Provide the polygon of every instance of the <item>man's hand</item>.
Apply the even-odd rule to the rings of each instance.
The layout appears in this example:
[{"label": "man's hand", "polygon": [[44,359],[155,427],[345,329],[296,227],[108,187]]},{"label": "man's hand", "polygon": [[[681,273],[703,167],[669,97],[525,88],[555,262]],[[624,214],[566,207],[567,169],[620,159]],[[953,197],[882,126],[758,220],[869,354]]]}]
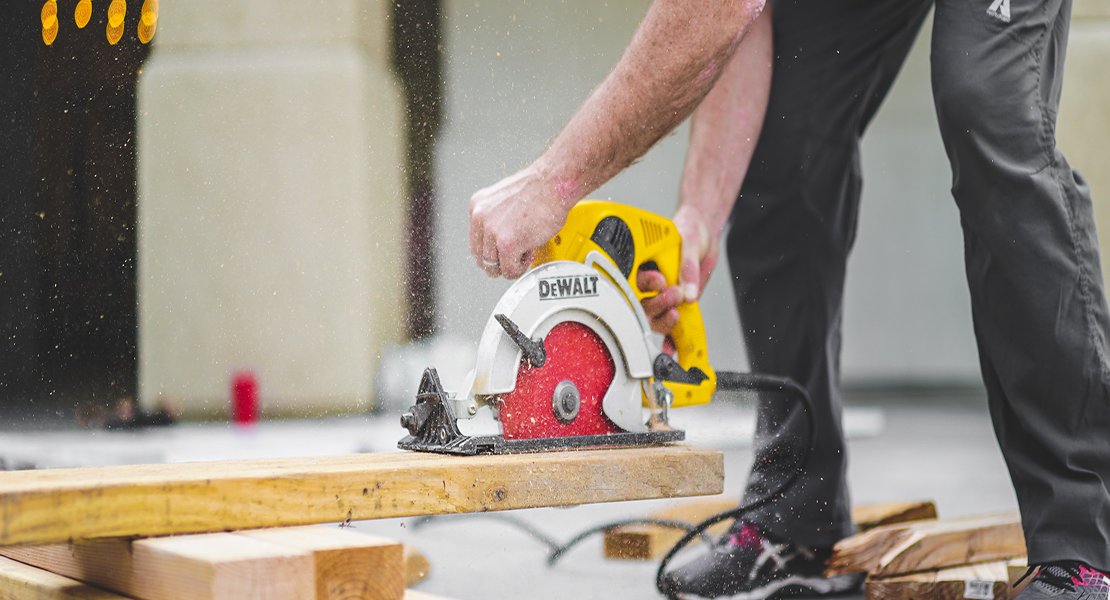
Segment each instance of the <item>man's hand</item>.
[{"label": "man's hand", "polygon": [[573,205],[635,161],[690,114],[715,85],[751,25],[764,8],[764,0],[654,0],[617,65],[584,102],[549,147],[533,165],[472,197],[470,208],[471,224],[469,245],[479,267],[491,276],[520,277],[534,257],[533,251],[557,233]]},{"label": "man's hand", "polygon": [[642,269],[637,274],[637,286],[642,292],[659,291],[658,295],[642,300],[641,305],[650,321],[651,329],[656,332],[667,336],[680,319],[676,308],[683,299],[683,293],[679,286],[667,286],[664,276],[659,271]]},{"label": "man's hand", "polygon": [[719,229],[706,223],[704,216],[693,206],[680,206],[673,220],[682,238],[679,280],[677,285],[667,286],[664,276],[660,272],[652,270],[640,270],[637,275],[637,285],[641,291],[659,291],[657,295],[643,300],[641,304],[650,322],[652,330],[665,335],[670,333],[679,320],[677,306],[682,302],[695,302],[700,296],[717,262],[719,255]]},{"label": "man's hand", "polygon": [[679,206],[673,218],[677,230],[682,238],[679,277],[679,285],[682,290],[682,298],[687,302],[694,302],[700,297],[719,258],[719,242],[720,228],[702,213],[700,209],[691,204],[684,204]]},{"label": "man's hand", "polygon": [[503,276],[510,279],[518,278],[527,270],[535,255],[535,249],[550,240],[561,228],[574,201],[560,196],[558,187],[547,185],[537,167],[533,165],[501,181],[474,194],[470,201],[470,225],[469,248],[479,267],[490,277]]}]

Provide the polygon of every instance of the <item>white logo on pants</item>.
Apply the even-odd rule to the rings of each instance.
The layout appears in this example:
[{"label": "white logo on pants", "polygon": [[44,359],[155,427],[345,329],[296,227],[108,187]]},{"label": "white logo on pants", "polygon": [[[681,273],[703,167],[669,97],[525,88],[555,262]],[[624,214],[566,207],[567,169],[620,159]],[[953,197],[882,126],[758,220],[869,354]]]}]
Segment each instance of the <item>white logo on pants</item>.
[{"label": "white logo on pants", "polygon": [[987,14],[1003,21],[1009,23],[1011,19],[1010,14],[1010,0],[993,0],[988,9],[987,10]]}]

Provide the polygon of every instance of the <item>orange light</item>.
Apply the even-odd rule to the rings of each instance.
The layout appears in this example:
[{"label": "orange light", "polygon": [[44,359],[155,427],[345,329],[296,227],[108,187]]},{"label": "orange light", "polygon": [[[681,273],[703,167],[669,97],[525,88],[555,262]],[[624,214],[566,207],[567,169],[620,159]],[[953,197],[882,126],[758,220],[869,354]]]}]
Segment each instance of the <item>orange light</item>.
[{"label": "orange light", "polygon": [[158,0],[145,0],[141,10],[141,18],[138,27],[138,36],[140,41],[145,44],[150,42],[157,28],[158,10]]},{"label": "orange light", "polygon": [[158,0],[145,0],[141,10],[142,22],[151,28],[155,27],[158,17],[159,5]]},{"label": "orange light", "polygon": [[48,0],[43,6],[40,15],[42,26],[42,36],[45,44],[50,45],[55,41],[59,28],[57,16],[57,5],[56,0]]},{"label": "orange light", "polygon": [[56,0],[48,0],[43,6],[41,12],[41,21],[43,29],[49,29],[57,23],[57,7]]},{"label": "orange light", "polygon": [[47,29],[43,29],[42,34],[45,45],[51,45],[56,38],[58,31],[58,25],[56,21],[51,27]]},{"label": "orange light", "polygon": [[113,28],[109,25],[106,29],[106,35],[108,40],[111,45],[114,45],[118,43],[122,37],[124,29],[122,25],[117,28]]},{"label": "orange light", "polygon": [[108,23],[110,27],[115,28],[122,26],[126,12],[126,5],[125,0],[112,0],[108,10]]},{"label": "orange light", "polygon": [[92,7],[91,0],[80,0],[76,6],[74,16],[76,24],[79,28],[84,28],[88,23],[91,17],[92,11]]},{"label": "orange light", "polygon": [[124,19],[126,12],[126,4],[124,0],[112,0],[108,10],[108,24],[106,29],[106,33],[109,43],[113,45],[117,44],[122,37],[124,30]]}]

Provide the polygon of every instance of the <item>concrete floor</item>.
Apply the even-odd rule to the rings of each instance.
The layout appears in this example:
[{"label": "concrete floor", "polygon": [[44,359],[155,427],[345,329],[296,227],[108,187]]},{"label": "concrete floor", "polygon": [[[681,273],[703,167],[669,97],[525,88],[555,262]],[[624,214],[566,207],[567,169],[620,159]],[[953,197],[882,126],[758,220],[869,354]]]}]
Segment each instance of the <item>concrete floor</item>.
[{"label": "concrete floor", "polygon": [[[1016,510],[1016,501],[994,437],[983,396],[977,391],[929,391],[850,393],[845,418],[851,460],[849,474],[856,504],[934,499],[942,518],[966,516]],[[547,548],[538,537],[488,514],[438,518],[420,525],[414,518],[356,522],[353,531],[400,539],[419,548],[432,562],[432,574],[417,589],[460,600],[603,598],[609,600],[660,598],[654,587],[655,563],[602,560],[600,536],[586,540],[553,567],[546,566]],[[24,414],[7,414],[0,432],[0,460],[9,468],[38,468],[324,454],[391,450],[403,433],[394,415],[293,422],[265,422],[247,430],[219,424],[186,424],[135,432],[75,430],[58,412]],[[672,419],[688,431],[690,442],[725,450],[727,496],[739,496],[751,458],[751,409],[742,402],[719,402],[709,407],[676,410]],[[558,543],[568,541],[580,532],[611,521],[642,516],[682,500],[657,500],[561,508],[525,510],[506,514]]]}]

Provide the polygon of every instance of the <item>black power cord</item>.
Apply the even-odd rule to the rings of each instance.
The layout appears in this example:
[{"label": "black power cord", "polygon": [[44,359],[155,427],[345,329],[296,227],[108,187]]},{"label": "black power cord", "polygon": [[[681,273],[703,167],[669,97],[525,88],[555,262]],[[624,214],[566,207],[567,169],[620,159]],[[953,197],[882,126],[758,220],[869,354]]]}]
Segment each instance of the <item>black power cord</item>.
[{"label": "black power cord", "polygon": [[[565,544],[561,544],[546,534],[525,521],[511,516],[497,513],[467,513],[456,515],[433,515],[423,516],[412,521],[411,526],[415,529],[431,523],[457,519],[471,519],[480,518],[499,521],[521,530],[548,547],[550,552],[547,561],[548,565],[552,566],[572,548],[593,535],[621,526],[639,524],[653,525],[685,530],[690,530],[690,525],[686,522],[656,519],[631,519],[611,522],[587,530],[579,534]],[[711,544],[712,540],[709,535],[703,534],[702,538],[705,543]]]},{"label": "black power cord", "polygon": [[750,391],[770,393],[783,392],[800,402],[804,410],[809,433],[809,439],[799,456],[796,468],[778,487],[763,497],[744,505],[717,514],[690,528],[662,559],[656,575],[656,585],[660,593],[671,600],[680,600],[679,596],[664,583],[666,568],[675,555],[694,539],[700,536],[711,526],[722,521],[735,519],[764,506],[784,496],[795,483],[805,470],[811,453],[816,441],[816,423],[813,404],[806,390],[796,382],[789,378],[760,374],[717,371],[717,386],[719,390],[738,391]]}]

